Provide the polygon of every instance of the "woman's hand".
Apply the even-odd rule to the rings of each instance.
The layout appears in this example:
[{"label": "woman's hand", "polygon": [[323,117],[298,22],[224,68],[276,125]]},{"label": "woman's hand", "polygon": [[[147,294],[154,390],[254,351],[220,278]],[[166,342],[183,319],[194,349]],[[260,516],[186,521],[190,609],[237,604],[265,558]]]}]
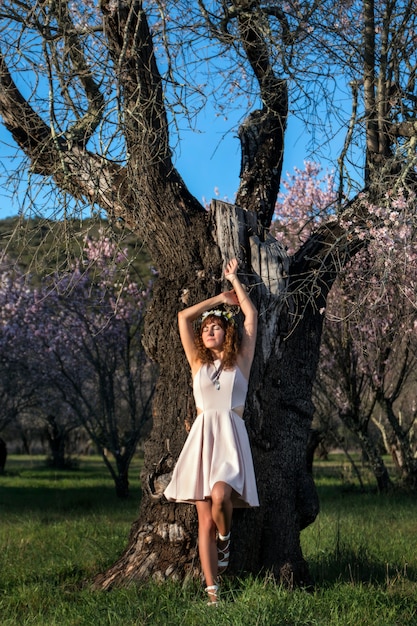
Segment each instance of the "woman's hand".
[{"label": "woman's hand", "polygon": [[[236,258],[229,260],[226,266],[224,271],[224,275],[227,280],[231,283],[233,287],[236,282],[237,286],[240,282],[237,275],[238,267],[238,262]],[[238,296],[234,288],[230,291],[224,292],[223,295],[225,299],[225,304],[234,306],[235,305],[239,306],[240,304]]]},{"label": "woman's hand", "polygon": [[223,304],[229,305],[232,306],[239,306],[239,300],[234,290],[232,288],[232,290],[224,292],[223,291],[222,297],[223,295]]},{"label": "woman's hand", "polygon": [[238,262],[236,258],[234,258],[227,263],[224,273],[225,278],[230,282],[233,284],[233,282],[237,274],[238,266]]}]

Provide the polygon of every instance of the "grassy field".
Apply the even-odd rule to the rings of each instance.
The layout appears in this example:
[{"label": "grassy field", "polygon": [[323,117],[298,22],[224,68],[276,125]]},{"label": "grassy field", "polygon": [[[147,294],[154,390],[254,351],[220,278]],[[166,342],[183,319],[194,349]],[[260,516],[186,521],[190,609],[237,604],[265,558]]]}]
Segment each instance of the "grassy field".
[{"label": "grassy field", "polygon": [[135,519],[140,498],[137,464],[131,471],[132,497],[126,502],[117,500],[110,477],[99,459],[83,459],[79,470],[58,473],[44,467],[40,458],[12,457],[7,462],[7,474],[0,478],[0,626],[207,626],[415,626],[417,622],[417,495],[402,495],[379,496],[370,489],[361,493],[340,458],[318,464],[315,470],[322,510],[316,522],[302,533],[303,549],[317,584],[315,592],[288,592],[267,578],[226,581],[222,604],[215,608],[206,606],[204,592],[199,584],[152,584],[107,592],[92,591],[81,584],[113,562],[125,546],[131,523]]}]

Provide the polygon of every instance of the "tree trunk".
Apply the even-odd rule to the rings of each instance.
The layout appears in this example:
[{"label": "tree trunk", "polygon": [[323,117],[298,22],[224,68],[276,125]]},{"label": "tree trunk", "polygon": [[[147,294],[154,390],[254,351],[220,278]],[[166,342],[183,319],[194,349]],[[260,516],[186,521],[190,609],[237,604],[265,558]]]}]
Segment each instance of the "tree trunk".
[{"label": "tree trunk", "polygon": [[123,473],[118,473],[115,479],[115,484],[116,494],[118,498],[124,499],[129,496],[129,485],[128,474],[127,470]]},{"label": "tree trunk", "polygon": [[385,411],[389,423],[392,429],[395,442],[395,446],[400,452],[397,457],[401,464],[401,476],[403,484],[414,491],[417,487],[417,459],[415,458],[413,448],[410,444],[407,430],[402,428],[400,422],[394,409],[393,402],[379,393],[378,401],[380,405]]},{"label": "tree trunk", "polygon": [[372,440],[368,431],[369,418],[365,419],[359,415],[355,416],[347,411],[339,411],[339,416],[341,420],[346,426],[357,438],[363,453],[370,463],[373,474],[377,483],[378,492],[384,493],[388,492],[392,487],[392,483],[386,466],[376,444]]},{"label": "tree trunk", "polygon": [[[261,505],[259,509],[234,511],[230,574],[269,570],[289,585],[307,585],[312,582],[300,548],[300,530],[313,521],[318,513],[318,501],[312,477],[307,471],[306,448],[313,411],[311,392],[318,356],[322,315],[307,310],[288,335],[291,298],[286,294],[289,272],[289,259],[280,244],[274,238],[262,243],[256,234],[256,215],[220,202],[215,202],[212,214],[212,224],[221,253],[225,259],[237,255],[244,259],[247,273],[241,277],[247,284],[250,295],[258,307],[260,320],[256,355],[252,369],[245,418],[252,446]],[[106,588],[152,577],[159,580],[201,575],[197,551],[197,525],[194,505],[168,503],[162,495],[186,436],[184,424],[193,408],[190,374],[179,340],[176,324],[176,313],[189,293],[168,291],[161,279],[156,286],[153,303],[148,314],[148,327],[145,341],[157,337],[157,345],[148,346],[159,357],[160,373],[154,404],[152,432],[146,444],[142,483],[143,495],[139,518],[132,528],[128,546],[118,561],[95,579],[96,587]],[[199,271],[200,281],[207,276],[208,268]],[[156,323],[162,324],[165,331],[156,332]],[[174,330],[170,333],[166,331],[171,323]]]},{"label": "tree trunk", "polygon": [[360,432],[357,432],[358,437],[363,451],[369,460],[373,473],[377,483],[377,488],[380,493],[388,493],[392,488],[392,483],[386,466],[382,458],[375,445],[371,441],[368,435]]},{"label": "tree trunk", "polygon": [[314,456],[316,451],[320,444],[324,441],[325,437],[325,433],[318,429],[311,429],[310,432],[307,444],[306,456],[307,472],[312,475],[313,470]]},{"label": "tree trunk", "polygon": [[54,415],[48,415],[46,418],[47,424],[46,435],[47,433],[48,442],[51,454],[51,458],[50,463],[53,468],[61,470],[66,468],[67,462],[65,455],[65,451],[67,435],[59,426]]},{"label": "tree trunk", "polygon": [[0,439],[0,474],[4,473],[7,457],[7,446],[5,441],[1,438]]}]

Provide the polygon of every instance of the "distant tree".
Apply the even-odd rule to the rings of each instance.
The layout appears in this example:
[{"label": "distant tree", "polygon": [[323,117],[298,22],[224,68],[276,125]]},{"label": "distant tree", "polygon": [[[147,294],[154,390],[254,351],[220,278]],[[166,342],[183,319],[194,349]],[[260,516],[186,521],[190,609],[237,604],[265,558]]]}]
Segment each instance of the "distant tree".
[{"label": "distant tree", "polygon": [[[398,451],[397,459],[404,482],[415,489],[417,485],[417,463],[409,434],[415,423],[415,411],[407,409],[403,399],[409,398],[411,385],[415,386],[415,369],[417,362],[417,310],[415,298],[415,288],[417,281],[417,232],[414,219],[415,199],[413,194],[400,192],[387,209],[372,207],[380,222],[373,227],[371,244],[359,253],[352,264],[347,266],[340,276],[341,296],[330,304],[327,323],[331,326],[340,325],[339,336],[343,347],[350,343],[351,358],[344,363],[354,365],[346,375],[341,374],[336,388],[339,395],[340,413],[346,424],[364,434],[364,426],[370,419],[384,431],[385,422],[385,442],[389,439],[392,444],[387,446],[387,453]],[[370,457],[381,488],[388,485],[386,471],[370,449],[363,449]],[[377,413],[374,409],[378,404],[386,420],[376,420]],[[330,376],[335,380],[335,369]]]},{"label": "distant tree", "polygon": [[[100,452],[113,478],[118,497],[126,497],[129,491],[128,471],[145,423],[151,419],[150,405],[154,390],[156,370],[145,354],[141,341],[145,308],[149,295],[149,287],[142,289],[130,278],[127,251],[122,251],[105,236],[96,240],[89,239],[86,243],[85,262],[75,266],[72,271],[44,279],[31,308],[27,312],[25,318],[32,335],[33,368],[46,396],[40,401],[49,427],[59,434],[59,423],[81,425],[86,430]],[[66,419],[57,419],[57,411],[52,415],[53,398]]]},{"label": "distant tree", "polygon": [[[376,396],[369,379],[364,372],[358,350],[362,351],[362,346],[358,345],[358,337],[355,324],[350,323],[348,310],[345,304],[345,294],[340,285],[334,285],[329,301],[321,349],[321,356],[313,394],[316,410],[316,419],[334,445],[342,447],[349,455],[349,447],[344,440],[344,436],[339,433],[341,423],[355,436],[354,444],[359,445],[363,455],[368,461],[372,469],[380,491],[384,492],[390,489],[392,483],[382,456],[382,450],[377,439],[369,430],[376,403]],[[361,310],[362,319],[372,320],[366,305]],[[357,471],[358,478],[363,481]]]},{"label": "distant tree", "polygon": [[[329,427],[332,418],[333,437],[337,443],[336,426],[338,419],[354,434],[374,473],[379,489],[384,492],[391,488],[392,482],[382,458],[380,440],[370,428],[373,423],[381,431],[387,452],[394,455],[405,482],[414,487],[416,466],[412,434],[416,418],[414,406],[409,401],[410,384],[415,385],[417,309],[414,294],[417,277],[417,233],[414,223],[414,195],[399,193],[387,209],[380,207],[369,207],[370,214],[375,213],[378,219],[372,226],[369,245],[361,251],[341,271],[330,293],[326,310],[320,311],[326,318],[321,348],[321,356],[313,394],[318,420]],[[331,174],[321,175],[318,164],[306,163],[304,171],[298,170],[284,182],[285,193],[280,194],[274,226],[280,237],[284,236],[292,252],[296,251],[318,226],[331,215],[335,195],[334,180]],[[358,238],[364,234],[358,229]],[[376,419],[378,405],[381,410]]]},{"label": "distant tree", "polygon": [[37,384],[29,374],[27,355],[27,329],[23,321],[22,313],[30,302],[30,289],[27,283],[27,278],[19,269],[12,260],[4,258],[0,270],[0,399],[1,403],[0,416],[0,433],[11,424],[15,424],[20,417],[27,412],[35,411],[37,406]]},{"label": "distant tree", "polygon": [[0,293],[2,304],[0,345],[4,375],[1,384],[4,411],[9,421],[18,419],[23,433],[27,428],[28,421],[42,421],[51,452],[51,463],[59,469],[67,465],[66,448],[69,434],[76,428],[84,427],[100,452],[114,480],[119,497],[128,496],[128,470],[145,422],[150,420],[150,404],[154,389],[156,370],[145,354],[141,341],[144,311],[150,293],[149,286],[141,289],[132,278],[128,253],[103,235],[98,239],[87,239],[84,259],[76,261],[73,269],[38,279],[31,285],[28,277],[10,262],[9,268],[3,272]]}]

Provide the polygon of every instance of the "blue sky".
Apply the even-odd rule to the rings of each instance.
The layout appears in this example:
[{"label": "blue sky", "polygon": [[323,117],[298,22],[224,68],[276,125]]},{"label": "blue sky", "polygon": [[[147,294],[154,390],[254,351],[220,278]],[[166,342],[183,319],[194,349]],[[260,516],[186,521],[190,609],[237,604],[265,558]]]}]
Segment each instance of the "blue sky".
[{"label": "blue sky", "polygon": [[[206,113],[201,119],[199,133],[188,130],[183,132],[181,140],[175,151],[175,163],[190,191],[200,202],[209,201],[215,197],[233,201],[239,182],[240,156],[240,146],[236,131],[231,130],[238,120],[227,120],[215,115],[214,110],[211,115]],[[10,135],[0,122],[0,219],[17,214],[19,203],[17,197],[14,202],[6,191],[4,185],[5,172],[14,172],[19,162],[11,157],[15,152]],[[283,176],[289,171],[293,171],[294,166],[301,168],[306,157],[306,150],[303,140],[305,136],[300,128],[291,120],[287,132]],[[19,193],[23,195],[26,191],[22,186]]]},{"label": "blue sky", "polygon": [[[231,122],[213,116],[200,133],[186,132],[177,153],[176,165],[191,192],[200,201],[207,200],[216,197],[233,201],[239,182],[240,158],[240,145],[236,132],[229,131]],[[285,152],[283,172],[283,178],[288,170],[292,172],[295,166],[301,168],[306,157],[306,148],[303,142],[303,134],[301,129],[294,121],[290,121],[285,140]]]}]

